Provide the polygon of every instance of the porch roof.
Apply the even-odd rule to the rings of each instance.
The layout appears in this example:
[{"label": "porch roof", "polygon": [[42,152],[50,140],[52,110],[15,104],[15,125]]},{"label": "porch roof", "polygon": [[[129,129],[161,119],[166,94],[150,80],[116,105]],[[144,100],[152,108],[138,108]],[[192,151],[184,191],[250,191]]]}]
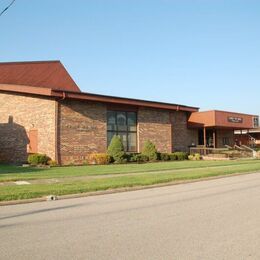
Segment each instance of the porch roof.
[{"label": "porch roof", "polygon": [[254,115],[240,113],[224,111],[214,110],[210,110],[212,111],[195,112],[191,114],[188,120],[188,123],[189,127],[194,128],[199,128],[203,127],[210,128],[219,128],[240,129],[238,130],[246,129],[250,129],[254,127],[254,118],[258,116]]}]

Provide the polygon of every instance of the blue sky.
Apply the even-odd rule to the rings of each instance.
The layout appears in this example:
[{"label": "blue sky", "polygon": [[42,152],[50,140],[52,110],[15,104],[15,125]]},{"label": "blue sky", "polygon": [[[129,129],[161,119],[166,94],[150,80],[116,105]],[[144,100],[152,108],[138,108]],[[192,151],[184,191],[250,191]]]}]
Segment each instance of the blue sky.
[{"label": "blue sky", "polygon": [[[169,102],[201,107],[202,110],[211,109],[217,109],[259,114],[260,108],[260,1],[246,0],[156,0],[43,0],[16,0],[15,4],[0,18],[1,33],[0,40],[0,61],[48,60],[55,59],[61,60],[79,86],[83,91],[111,95]],[[4,8],[11,1],[5,0],[0,0],[0,9]]]}]

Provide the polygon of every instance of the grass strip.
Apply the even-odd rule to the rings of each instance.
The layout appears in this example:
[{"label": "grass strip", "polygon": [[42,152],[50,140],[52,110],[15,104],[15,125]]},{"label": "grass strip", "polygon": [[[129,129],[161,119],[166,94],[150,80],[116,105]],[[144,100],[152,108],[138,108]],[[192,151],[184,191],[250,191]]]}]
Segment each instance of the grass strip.
[{"label": "grass strip", "polygon": [[165,171],[183,169],[190,169],[206,167],[229,166],[259,164],[260,166],[260,160],[241,160],[239,161],[182,161],[164,162],[141,164],[132,164],[114,165],[80,166],[63,167],[43,168],[24,167],[12,166],[0,165],[0,182],[14,181],[23,180],[30,180],[43,179],[71,177],[90,176],[100,175],[121,174],[137,173],[159,171]]},{"label": "grass strip", "polygon": [[122,176],[107,178],[93,179],[86,181],[80,181],[51,184],[41,184],[18,186],[2,186],[0,189],[0,201],[36,198],[52,194],[55,195],[75,194],[96,191],[127,187],[144,186],[177,181],[192,180],[209,177],[234,174],[235,173],[244,173],[260,171],[260,163],[248,165],[249,164],[226,167],[197,169],[187,169],[187,171],[168,173],[143,174],[132,176]]}]

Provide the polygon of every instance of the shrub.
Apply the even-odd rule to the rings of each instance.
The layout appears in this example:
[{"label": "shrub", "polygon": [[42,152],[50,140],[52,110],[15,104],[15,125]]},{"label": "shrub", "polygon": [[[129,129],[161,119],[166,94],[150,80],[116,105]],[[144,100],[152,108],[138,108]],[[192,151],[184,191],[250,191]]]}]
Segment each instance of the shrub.
[{"label": "shrub", "polygon": [[201,160],[201,155],[198,153],[197,153],[194,155],[195,159],[196,160]]},{"label": "shrub", "polygon": [[145,142],[142,152],[142,155],[144,155],[148,157],[149,159],[149,161],[156,161],[158,157],[157,151],[155,146],[152,142],[148,140],[148,141]]},{"label": "shrub", "polygon": [[163,161],[169,161],[170,159],[170,155],[167,153],[159,153],[158,156],[159,159]]},{"label": "shrub", "polygon": [[120,136],[114,135],[109,146],[108,147],[107,153],[112,157],[115,163],[122,163],[127,161],[126,156],[124,151],[124,147],[121,139]]},{"label": "shrub", "polygon": [[169,160],[173,161],[177,160],[177,155],[175,153],[171,153],[170,155],[169,153]]},{"label": "shrub", "polygon": [[194,155],[189,155],[188,158],[188,160],[194,160]]},{"label": "shrub", "polygon": [[189,155],[188,158],[190,160],[198,160],[196,161],[201,160],[201,155],[198,153],[194,153],[196,154]]},{"label": "shrub", "polygon": [[31,165],[47,165],[47,164],[50,159],[47,155],[43,154],[39,154],[35,153],[37,154],[30,154],[28,157],[28,163]]},{"label": "shrub", "polygon": [[104,153],[92,153],[87,156],[87,160],[88,164],[96,164],[100,165],[109,164],[111,160],[111,158],[108,154]]},{"label": "shrub", "polygon": [[83,166],[87,166],[89,164],[87,159],[86,159],[84,160],[83,160],[82,164]]},{"label": "shrub", "polygon": [[173,153],[175,154],[178,161],[185,160],[189,159],[188,158],[188,154],[185,152],[177,152]]},{"label": "shrub", "polygon": [[137,153],[126,153],[125,156],[125,160],[126,158],[127,162],[136,162],[136,156],[139,154]]},{"label": "shrub", "polygon": [[150,161],[149,160],[149,157],[143,154],[135,154],[134,157],[135,162],[141,163],[146,162]]},{"label": "shrub", "polygon": [[54,167],[58,166],[58,165],[57,161],[53,160],[49,160],[47,163],[49,166]]}]

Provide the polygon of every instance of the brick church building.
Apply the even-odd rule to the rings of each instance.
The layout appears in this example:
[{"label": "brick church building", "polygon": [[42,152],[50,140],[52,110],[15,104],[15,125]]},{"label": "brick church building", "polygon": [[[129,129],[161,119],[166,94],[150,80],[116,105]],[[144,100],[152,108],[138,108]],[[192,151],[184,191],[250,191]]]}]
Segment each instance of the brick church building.
[{"label": "brick church building", "polygon": [[160,152],[189,151],[189,147],[200,145],[211,147],[222,147],[235,144],[234,130],[241,130],[250,129],[258,126],[258,116],[219,111],[199,112],[199,108],[184,105],[142,100],[86,93],[81,92],[79,88],[68,73],[60,61],[42,61],[40,62],[22,62],[0,63],[0,162],[19,163],[25,162],[29,153],[44,153],[61,164],[81,164],[89,153],[98,152],[106,152],[107,146],[114,134],[120,135],[126,151],[131,152],[141,152],[145,140],[151,140]]}]

